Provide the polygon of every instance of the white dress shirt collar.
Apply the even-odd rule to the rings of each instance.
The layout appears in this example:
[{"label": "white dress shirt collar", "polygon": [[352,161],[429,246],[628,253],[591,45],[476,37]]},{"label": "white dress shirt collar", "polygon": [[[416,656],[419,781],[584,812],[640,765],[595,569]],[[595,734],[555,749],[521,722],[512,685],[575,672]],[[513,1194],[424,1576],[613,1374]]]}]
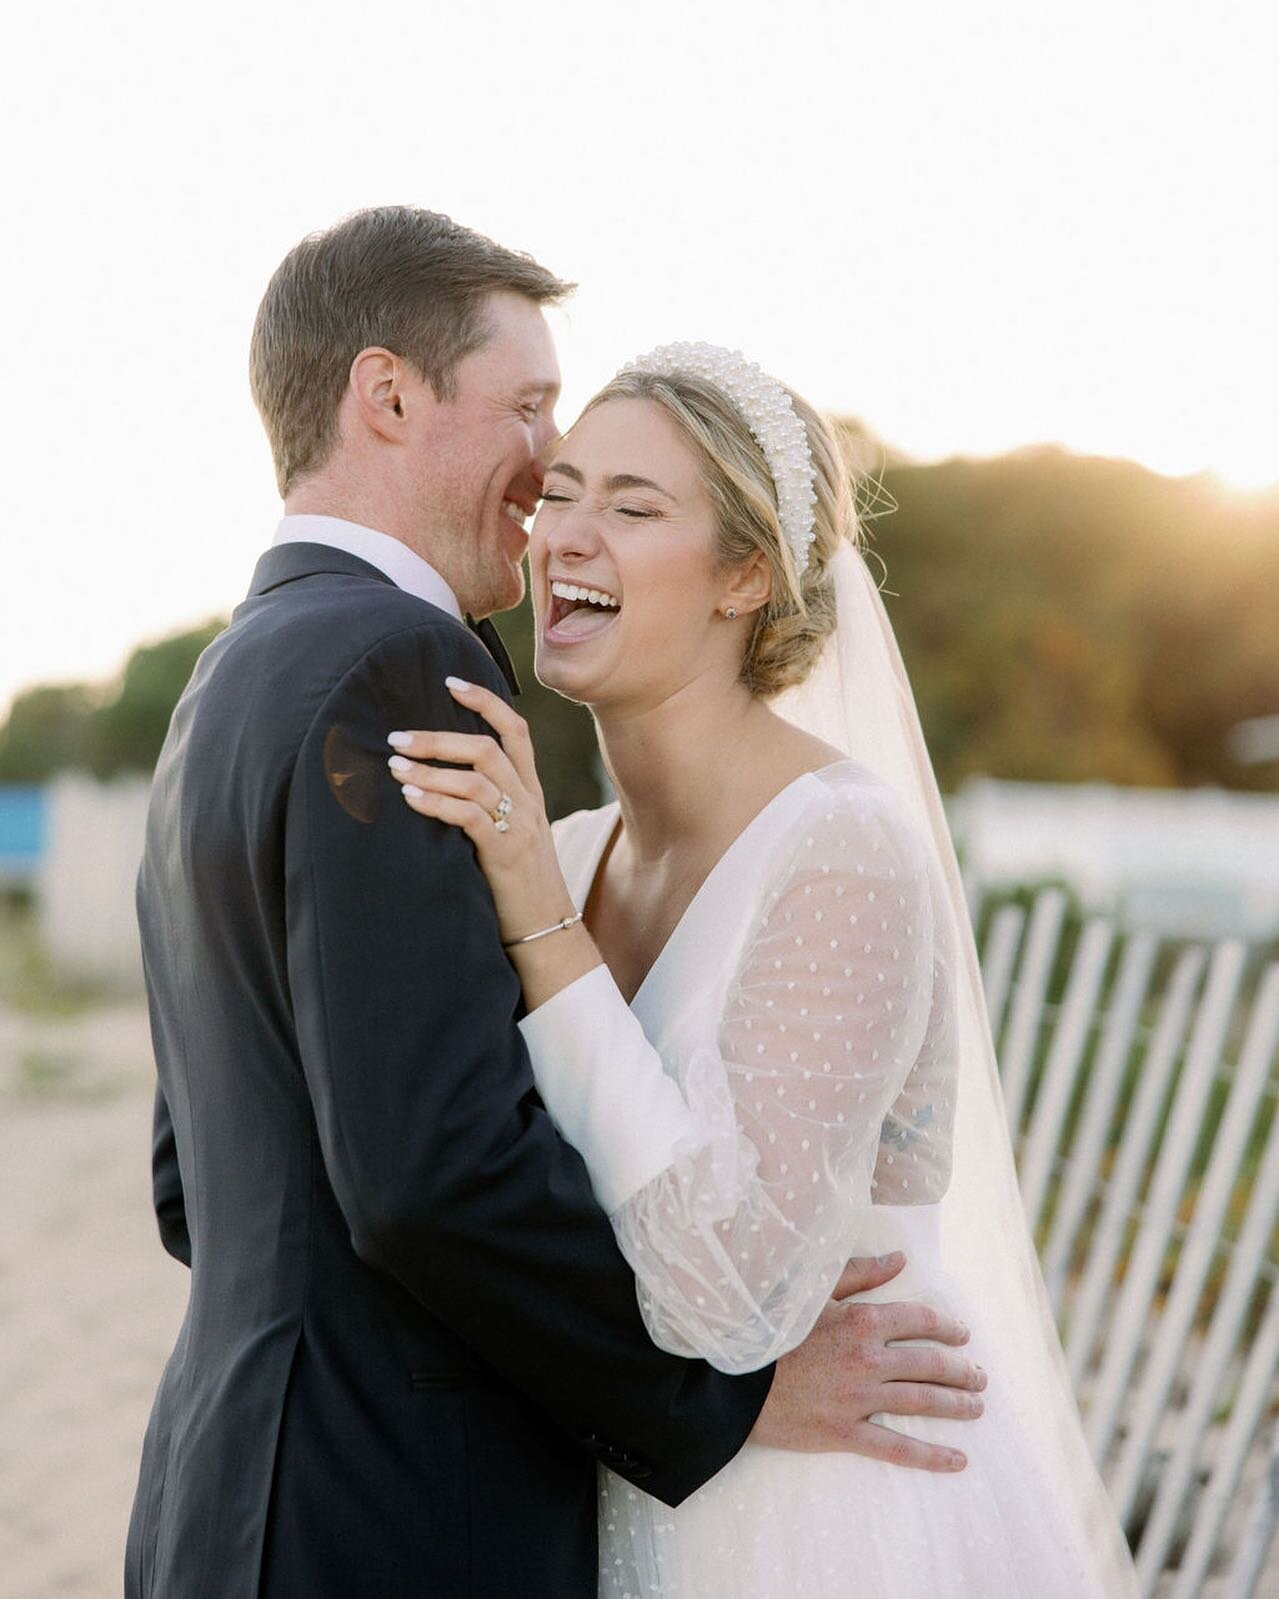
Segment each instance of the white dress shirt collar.
[{"label": "white dress shirt collar", "polygon": [[462,620],[462,612],[455,594],[438,571],[397,538],[353,522],[328,515],[285,515],[276,531],[272,545],[302,542],[321,544],[344,551],[374,566],[400,588]]}]

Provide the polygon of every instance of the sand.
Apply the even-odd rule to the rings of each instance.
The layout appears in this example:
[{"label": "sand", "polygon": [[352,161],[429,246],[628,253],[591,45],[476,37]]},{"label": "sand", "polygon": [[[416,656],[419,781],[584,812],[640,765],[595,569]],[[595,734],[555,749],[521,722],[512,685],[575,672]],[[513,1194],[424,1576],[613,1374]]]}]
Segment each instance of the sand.
[{"label": "sand", "polygon": [[184,1311],[187,1273],[160,1248],[149,1202],[150,1055],[143,1009],[133,1004],[52,1026],[6,1015],[0,1022],[0,1459],[0,1599],[116,1599],[121,1592],[123,1548],[142,1438],[155,1386]]}]

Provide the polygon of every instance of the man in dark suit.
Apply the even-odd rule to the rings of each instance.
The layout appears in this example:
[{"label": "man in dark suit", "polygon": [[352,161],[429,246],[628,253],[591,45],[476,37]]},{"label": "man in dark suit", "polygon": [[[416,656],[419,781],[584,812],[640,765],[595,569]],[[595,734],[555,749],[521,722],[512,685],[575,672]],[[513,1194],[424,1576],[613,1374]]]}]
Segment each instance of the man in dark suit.
[{"label": "man in dark suit", "polygon": [[[159,1078],[154,1153],[155,1204],[165,1248],[192,1268],[190,1305],[148,1427],[126,1558],[128,1599],[511,1599],[588,1599],[595,1591],[595,1465],[600,1461],[673,1505],[711,1477],[748,1437],[792,1448],[854,1448],[934,1469],[955,1469],[955,1458],[869,1424],[873,1411],[968,1415],[980,1377],[949,1349],[904,1349],[888,1340],[963,1334],[920,1306],[831,1307],[806,1345],[773,1368],[734,1380],[659,1351],[646,1339],[631,1278],[574,1150],[560,1141],[537,1098],[516,1025],[520,986],[501,949],[492,900],[464,834],[412,815],[385,769],[387,732],[413,725],[481,730],[443,688],[449,673],[505,691],[503,672],[462,618],[512,607],[522,596],[523,521],[536,507],[560,378],[542,308],[569,290],[542,267],[430,212],[384,207],[302,242],[276,271],[255,325],[251,379],[273,448],[287,516],[229,627],[202,657],[178,707],[156,774],[138,899]],[[852,1266],[845,1290],[886,1282],[893,1265]]]}]

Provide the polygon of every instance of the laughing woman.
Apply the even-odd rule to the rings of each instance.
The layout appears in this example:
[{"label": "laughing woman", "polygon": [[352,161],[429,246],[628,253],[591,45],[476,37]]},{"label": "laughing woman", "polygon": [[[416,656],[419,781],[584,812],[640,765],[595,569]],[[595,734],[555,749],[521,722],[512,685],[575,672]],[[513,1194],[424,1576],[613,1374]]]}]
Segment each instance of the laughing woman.
[{"label": "laughing woman", "polygon": [[1021,1211],[959,878],[911,696],[878,595],[859,552],[850,488],[831,435],[810,407],[732,352],[690,345],[665,347],[627,369],[592,400],[549,466],[530,548],[541,681],[592,710],[617,802],[548,826],[525,723],[496,695],[453,681],[455,698],[490,722],[494,738],[426,732],[394,734],[406,802],[436,823],[466,829],[488,878],[529,1009],[522,1027],[545,1104],[582,1155],[636,1277],[647,1326],[657,1344],[735,1373],[755,1369],[797,1345],[823,1314],[847,1257],[901,1248],[908,1263],[891,1296],[916,1296],[966,1320],[991,1381],[980,1421],[914,1423],[914,1435],[965,1447],[968,1469],[944,1477],[849,1454],[800,1454],[748,1444],[718,1476],[674,1511],[608,1472],[600,1480],[601,1594],[713,1599],[988,1596],[1075,1599],[1136,1593],[1130,1560],[1083,1443]]}]

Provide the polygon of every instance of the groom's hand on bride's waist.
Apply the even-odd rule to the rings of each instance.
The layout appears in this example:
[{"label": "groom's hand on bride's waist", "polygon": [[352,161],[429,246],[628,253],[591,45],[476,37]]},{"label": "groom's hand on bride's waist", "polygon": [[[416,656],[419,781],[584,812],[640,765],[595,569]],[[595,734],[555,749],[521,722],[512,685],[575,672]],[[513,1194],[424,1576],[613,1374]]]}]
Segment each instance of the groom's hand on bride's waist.
[{"label": "groom's hand on bride's waist", "polygon": [[918,1416],[969,1420],[982,1414],[980,1392],[987,1385],[984,1371],[956,1350],[968,1341],[969,1330],[956,1319],[921,1302],[869,1302],[851,1297],[888,1284],[904,1267],[904,1257],[898,1254],[881,1258],[851,1260],[807,1340],[779,1360],[769,1396],[751,1434],[752,1443],[800,1451],[846,1451],[902,1466],[945,1472],[962,1470],[967,1458],[956,1449],[911,1438],[871,1419],[877,1415]]}]

